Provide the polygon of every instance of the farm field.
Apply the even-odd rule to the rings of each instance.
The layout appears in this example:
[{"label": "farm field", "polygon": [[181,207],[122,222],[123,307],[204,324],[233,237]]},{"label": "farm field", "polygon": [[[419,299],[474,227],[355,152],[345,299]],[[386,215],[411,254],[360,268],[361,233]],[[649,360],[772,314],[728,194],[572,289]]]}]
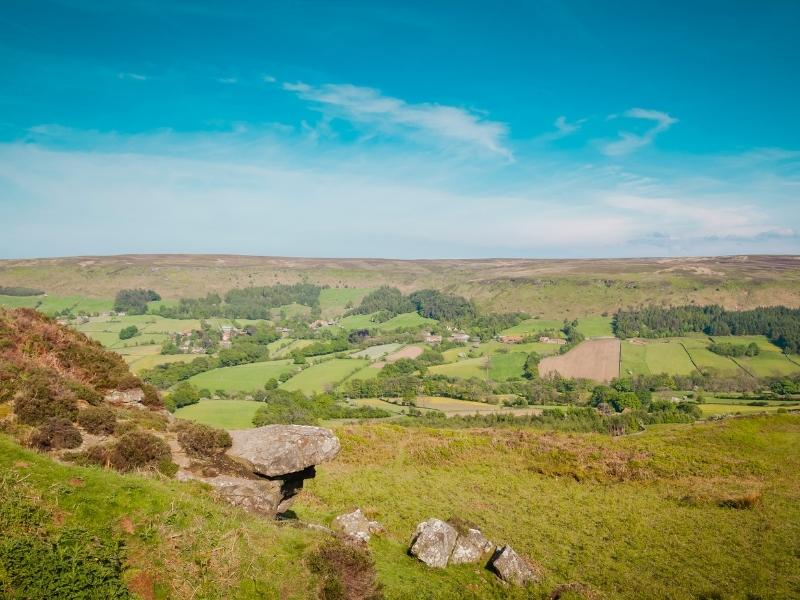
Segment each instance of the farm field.
[{"label": "farm field", "polygon": [[476,377],[480,379],[488,379],[489,375],[488,368],[488,363],[489,359],[485,357],[478,357],[434,366],[428,369],[428,373],[445,375],[455,377],[467,378]]},{"label": "farm field", "polygon": [[[694,366],[686,350],[680,341],[685,338],[674,338],[670,339],[642,340],[624,340],[621,344],[621,372],[625,374],[652,374],[665,373],[686,375],[694,371]],[[689,345],[698,344],[697,340],[690,340]]]},{"label": "farm field", "polygon": [[800,357],[795,356],[791,357],[778,352],[763,351],[759,355],[751,357],[737,357],[733,360],[738,363],[748,372],[757,377],[794,374],[800,372]]},{"label": "farm field", "polygon": [[529,353],[534,351],[543,356],[557,353],[560,346],[539,342],[531,342],[519,344],[506,344],[494,340],[483,342],[476,346],[472,344],[457,347],[446,350],[442,353],[446,362],[454,362],[459,360],[459,354],[476,353],[481,356],[491,356],[495,354],[500,350],[506,350],[512,353]]},{"label": "farm field", "polygon": [[338,321],[337,326],[348,331],[360,329],[370,329],[375,327],[376,325],[372,320],[372,314],[360,315],[351,315],[343,318]]},{"label": "farm field", "polygon": [[306,394],[320,393],[325,391],[327,387],[335,385],[368,364],[366,359],[333,359],[312,366],[302,371],[280,386],[290,391],[299,390]]},{"label": "farm field", "polygon": [[[443,412],[448,416],[498,413],[518,415],[531,414],[539,414],[544,406],[533,406],[518,408],[510,408],[499,405],[443,397],[421,396],[415,400],[417,410],[435,410]],[[376,398],[367,398],[365,399],[354,399],[349,402],[355,405],[381,408],[399,415],[403,410],[407,411],[409,407]],[[549,406],[545,408],[560,408],[557,406]]]},{"label": "farm field", "polygon": [[577,330],[587,338],[598,337],[613,337],[612,321],[611,317],[592,316],[586,317],[578,318],[578,323]]},{"label": "farm field", "polygon": [[162,355],[155,351],[153,354],[142,355],[128,354],[123,355],[130,368],[133,373],[137,374],[146,369],[150,369],[162,364],[170,364],[178,362],[189,362],[198,356],[196,355],[188,354],[166,355]]},{"label": "farm field", "polygon": [[415,359],[423,353],[424,349],[418,345],[408,345],[393,352],[386,357],[386,362],[395,362],[402,359]]},{"label": "farm field", "polygon": [[277,340],[275,343],[283,341],[284,343],[276,346],[275,352],[270,351],[272,358],[283,358],[290,355],[293,350],[304,348],[314,343],[314,340],[305,339],[301,339],[297,340],[293,340],[286,344],[286,340]]},{"label": "farm field", "polygon": [[175,413],[176,417],[193,421],[215,427],[231,430],[253,428],[252,420],[257,410],[263,403],[245,400],[202,400],[198,403],[177,409]]},{"label": "farm field", "polygon": [[271,309],[271,316],[275,319],[284,317],[289,319],[297,317],[308,317],[311,312],[311,307],[296,303],[292,303]]},{"label": "farm field", "polygon": [[416,312],[410,312],[397,315],[385,322],[378,324],[377,327],[380,331],[394,331],[403,328],[419,328],[428,325],[436,324],[435,320],[426,318],[421,316]]},{"label": "farm field", "polygon": [[211,390],[239,391],[246,392],[261,389],[268,380],[273,378],[277,379],[283,373],[296,371],[297,367],[293,365],[291,360],[275,360],[214,369],[194,376],[188,379],[189,383],[201,389],[205,388]]},{"label": "farm field", "polygon": [[392,353],[401,347],[401,343],[391,343],[374,346],[372,346],[360,351],[351,354],[352,357],[359,358],[365,358],[371,360],[376,360]]},{"label": "farm field", "polygon": [[381,370],[381,366],[377,363],[372,363],[354,372],[342,381],[347,381],[355,379],[366,380],[376,378]]},{"label": "farm field", "polygon": [[741,368],[731,358],[717,354],[708,350],[705,346],[695,347],[686,346],[687,351],[692,361],[698,368],[703,369],[711,368],[721,373],[742,373]]},{"label": "farm field", "polygon": [[323,317],[332,317],[343,313],[346,309],[348,302],[353,306],[357,306],[366,295],[373,290],[370,288],[344,288],[340,287],[336,288],[331,287],[321,290],[320,295],[320,309]]},{"label": "farm field", "polygon": [[489,370],[490,378],[496,381],[505,381],[509,379],[522,377],[525,363],[527,359],[527,353],[510,352],[508,353],[498,353],[494,354],[490,357]]},{"label": "farm field", "polygon": [[706,403],[698,405],[704,417],[710,416],[732,414],[745,414],[768,413],[775,413],[780,407],[779,405],[757,406],[750,406],[744,403],[737,403],[729,404],[715,402],[711,403]]},{"label": "farm field", "polygon": [[517,325],[504,330],[500,333],[503,335],[529,335],[548,330],[553,330],[557,337],[561,337],[560,329],[563,325],[563,320],[551,319],[528,319]]},{"label": "farm field", "polygon": [[586,340],[562,355],[547,357],[541,360],[539,364],[539,371],[542,376],[556,372],[566,377],[585,378],[600,382],[607,382],[614,378],[619,376],[620,360],[620,340],[614,338],[604,339]]},{"label": "farm field", "polygon": [[112,310],[114,300],[106,298],[96,298],[81,296],[53,296],[49,295],[31,296],[14,296],[0,295],[0,306],[11,308],[34,308],[45,314],[51,315],[69,308],[76,313],[82,311],[86,313],[105,312]]}]

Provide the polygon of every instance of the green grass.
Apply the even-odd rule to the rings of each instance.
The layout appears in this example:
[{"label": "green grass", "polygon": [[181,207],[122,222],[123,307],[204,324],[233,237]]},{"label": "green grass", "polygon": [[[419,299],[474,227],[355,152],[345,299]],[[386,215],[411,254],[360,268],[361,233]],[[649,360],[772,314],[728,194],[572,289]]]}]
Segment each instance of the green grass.
[{"label": "green grass", "polygon": [[373,288],[325,288],[320,293],[320,308],[323,315],[328,316],[335,316],[343,313],[348,302],[354,307],[359,305],[361,301]]},{"label": "green grass", "polygon": [[528,319],[517,325],[507,329],[502,332],[503,335],[530,335],[548,330],[553,330],[558,333],[563,325],[563,320],[549,319]]},{"label": "green grass", "polygon": [[757,344],[762,352],[775,352],[780,353],[782,350],[770,341],[766,336],[756,335],[745,335],[741,336],[712,336],[713,341],[719,343],[746,344],[754,343]]},{"label": "green grass", "polygon": [[514,352],[508,353],[497,353],[491,356],[490,361],[489,375],[491,379],[498,381],[504,381],[513,378],[518,378],[522,377],[524,371],[523,367],[527,359],[527,354]]},{"label": "green grass", "polygon": [[704,347],[687,347],[687,350],[694,363],[701,369],[711,368],[721,373],[742,373],[740,367],[732,360],[728,357],[717,354]]},{"label": "green grass", "polygon": [[436,323],[437,321],[420,316],[419,314],[415,312],[400,314],[385,322],[377,325],[377,328],[382,331],[393,331],[402,328],[421,328],[425,326],[429,326]]},{"label": "green grass", "polygon": [[360,315],[352,315],[341,319],[337,324],[340,328],[350,331],[360,329],[369,329],[374,327],[377,325],[371,320],[372,314],[366,315],[358,314]]},{"label": "green grass", "polygon": [[[406,429],[388,424],[348,425],[336,429],[344,447],[339,458],[307,485],[295,508],[301,518],[328,523],[335,515],[358,505],[386,528],[386,534],[370,543],[388,598],[547,598],[558,585],[584,581],[594,597],[632,599],[651,598],[746,597],[789,598],[800,588],[800,555],[792,550],[800,537],[800,506],[797,502],[800,462],[797,445],[800,417],[788,415],[729,420],[721,423],[651,427],[644,434],[619,438],[585,434],[558,434],[517,430],[456,431]],[[418,522],[433,516],[444,518],[455,516],[476,524],[494,543],[507,544],[542,567],[542,582],[527,591],[496,587],[477,567],[452,567],[439,571],[412,562],[405,554],[410,536]],[[719,502],[749,495],[762,499],[747,509],[723,508]]]},{"label": "green grass", "polygon": [[655,374],[664,373],[685,375],[693,372],[695,368],[687,352],[681,343],[683,338],[661,340],[647,340],[644,345],[633,344],[629,339],[622,342],[621,367],[621,374]]},{"label": "green grass", "polygon": [[704,416],[720,415],[727,414],[748,414],[761,413],[765,412],[769,413],[777,411],[780,406],[773,404],[766,406],[750,406],[745,403],[728,403],[715,402],[711,403],[706,403],[699,405],[701,411]]},{"label": "green grass", "polygon": [[750,357],[738,357],[733,359],[738,363],[747,371],[757,377],[764,377],[778,375],[785,375],[794,374],[800,372],[800,364],[798,364],[798,357],[794,357],[795,363],[782,353],[765,351],[756,356]]},{"label": "green grass", "polygon": [[476,377],[482,379],[487,379],[489,375],[487,367],[488,362],[488,358],[484,357],[478,357],[469,359],[461,360],[457,362],[434,366],[429,369],[429,373],[465,378]]},{"label": "green grass", "polygon": [[188,381],[199,388],[205,388],[213,391],[218,389],[228,391],[254,391],[262,388],[268,380],[273,378],[277,379],[282,373],[295,371],[296,369],[291,360],[276,360],[214,369],[191,377]]},{"label": "green grass", "polygon": [[162,364],[170,364],[178,362],[189,362],[198,356],[197,355],[185,354],[171,355],[151,354],[142,356],[132,355],[127,355],[123,357],[129,365],[131,371],[137,374],[146,369],[150,369]]},{"label": "green grass", "polygon": [[299,390],[306,394],[319,393],[324,392],[368,364],[368,361],[361,359],[333,359],[312,366],[302,371],[283,384],[282,387],[290,391]]},{"label": "green grass", "polygon": [[391,343],[374,346],[372,346],[352,354],[350,355],[357,358],[366,358],[371,360],[375,360],[391,353],[399,349],[402,344],[398,343]]},{"label": "green grass", "polygon": [[[321,534],[308,530],[283,527],[273,522],[214,501],[210,489],[199,484],[121,474],[98,468],[83,468],[57,463],[44,456],[22,448],[0,433],[0,487],[0,517],[3,527],[2,543],[36,538],[27,532],[30,527],[53,533],[76,531],[115,544],[119,539],[123,570],[122,579],[143,598],[238,598],[309,598],[315,596],[316,578],[309,573],[303,559],[321,540]],[[63,588],[50,598],[94,598],[92,591],[97,584],[80,578],[90,565],[79,555],[61,576],[77,578],[84,587]],[[50,565],[36,564],[44,557],[18,555],[16,565],[24,564],[44,576]],[[35,589],[21,589],[14,597],[39,598]],[[0,581],[6,598],[8,575],[0,565]],[[70,551],[61,559],[69,561],[73,555]],[[36,514],[35,510],[44,511],[41,518]]]},{"label": "green grass", "polygon": [[175,413],[176,417],[189,420],[224,429],[244,429],[253,427],[252,420],[259,407],[264,405],[260,402],[244,400],[201,400],[199,403],[180,408]]},{"label": "green grass", "polygon": [[113,309],[113,300],[106,298],[93,298],[82,296],[55,296],[49,295],[24,297],[0,295],[0,305],[9,308],[35,308],[41,312],[50,315],[70,308],[74,313],[82,311],[90,314],[96,312],[106,312]]},{"label": "green grass", "polygon": [[578,318],[578,331],[588,338],[595,337],[609,337],[613,336],[612,323],[611,317],[594,316],[590,317],[582,317]]},{"label": "green grass", "polygon": [[278,318],[281,314],[285,315],[287,319],[297,318],[304,318],[309,316],[311,312],[311,307],[295,303],[284,305],[271,310],[273,318]]},{"label": "green grass", "polygon": [[646,375],[651,373],[646,360],[647,350],[647,346],[633,344],[630,340],[623,340],[621,344],[621,364],[620,375]]}]

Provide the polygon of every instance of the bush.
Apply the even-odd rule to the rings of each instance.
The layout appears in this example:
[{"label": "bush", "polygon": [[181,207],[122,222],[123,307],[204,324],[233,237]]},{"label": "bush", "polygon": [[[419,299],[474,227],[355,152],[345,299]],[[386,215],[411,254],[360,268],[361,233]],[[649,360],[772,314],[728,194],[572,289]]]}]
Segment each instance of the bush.
[{"label": "bush", "polygon": [[191,456],[204,457],[209,457],[220,454],[232,445],[232,440],[230,434],[224,430],[197,423],[187,423],[182,425],[178,437],[178,441],[182,448]]},{"label": "bush", "polygon": [[171,452],[169,446],[162,438],[143,431],[133,431],[122,436],[111,448],[108,457],[108,462],[116,469],[120,471],[128,471],[138,468],[157,466],[160,462],[171,459]]},{"label": "bush", "polygon": [[171,411],[181,407],[197,403],[199,402],[200,398],[198,391],[194,386],[186,382],[182,382],[169,395],[167,398],[166,403],[167,408]]},{"label": "bush", "polygon": [[73,421],[77,416],[78,411],[75,398],[67,396],[58,396],[54,397],[38,395],[26,395],[20,397],[15,401],[14,410],[19,421],[24,424],[33,425],[41,424],[51,417],[58,417]]},{"label": "bush", "polygon": [[310,571],[318,575],[321,581],[321,586],[318,597],[325,600],[344,600],[348,598],[361,598],[365,600],[377,600],[383,597],[380,584],[378,584],[374,563],[367,549],[335,539],[324,543],[308,557],[308,566]]},{"label": "bush", "polygon": [[106,407],[91,407],[79,411],[77,419],[79,424],[89,433],[99,435],[106,435],[114,433],[116,426],[116,417],[114,411]]},{"label": "bush", "polygon": [[42,450],[46,450],[69,449],[78,447],[82,442],[82,437],[80,433],[68,419],[60,418],[55,417],[49,419],[32,433],[29,439],[29,444],[33,447]]},{"label": "bush", "polygon": [[163,408],[164,404],[156,387],[149,384],[144,384],[140,387],[144,393],[144,397],[141,403],[150,408]]},{"label": "bush", "polygon": [[125,340],[135,337],[139,332],[138,327],[134,325],[129,326],[124,328],[120,330],[118,336],[120,340]]}]

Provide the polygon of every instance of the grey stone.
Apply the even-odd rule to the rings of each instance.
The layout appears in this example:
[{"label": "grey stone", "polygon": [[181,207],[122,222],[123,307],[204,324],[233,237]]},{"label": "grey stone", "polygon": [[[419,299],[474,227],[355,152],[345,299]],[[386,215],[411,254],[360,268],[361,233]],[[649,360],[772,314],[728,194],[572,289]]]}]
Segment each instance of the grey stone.
[{"label": "grey stone", "polygon": [[148,408],[143,403],[144,397],[144,393],[142,389],[138,388],[134,388],[126,390],[114,390],[108,393],[104,398],[106,402],[118,407],[127,408],[144,409]]},{"label": "grey stone", "polygon": [[447,566],[451,554],[455,545],[458,534],[455,528],[445,522],[438,519],[431,518],[421,523],[417,526],[410,550],[411,554],[429,566],[437,568],[443,568]]},{"label": "grey stone", "polygon": [[497,549],[491,560],[489,565],[503,581],[516,585],[524,585],[538,581],[539,577],[528,562],[514,551],[511,547],[507,545]]},{"label": "grey stone", "polygon": [[285,502],[281,481],[264,479],[255,480],[225,475],[219,475],[213,478],[202,480],[216,488],[220,496],[232,505],[241,507],[249,511],[270,517],[274,517],[280,510],[281,504]]},{"label": "grey stone", "polygon": [[482,557],[486,555],[494,549],[494,545],[477,529],[469,528],[465,534],[459,534],[452,552],[450,559],[450,564],[457,564],[474,563],[480,561]]},{"label": "grey stone", "polygon": [[253,472],[266,477],[277,477],[302,471],[321,463],[331,460],[337,455],[340,449],[340,442],[330,430],[318,427],[294,425],[270,425],[247,430],[230,431],[232,446],[228,451],[229,456],[247,464]]},{"label": "grey stone", "polygon": [[333,529],[339,531],[346,537],[356,540],[366,542],[370,540],[372,534],[382,531],[383,529],[377,521],[370,521],[363,513],[359,507],[355,511],[338,516],[334,520],[332,524]]}]

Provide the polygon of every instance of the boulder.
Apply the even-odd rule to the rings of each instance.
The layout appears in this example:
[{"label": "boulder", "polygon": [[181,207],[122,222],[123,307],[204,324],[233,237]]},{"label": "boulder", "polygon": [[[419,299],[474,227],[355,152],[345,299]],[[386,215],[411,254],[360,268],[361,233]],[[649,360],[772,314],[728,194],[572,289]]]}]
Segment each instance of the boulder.
[{"label": "boulder", "polygon": [[148,409],[143,403],[145,396],[144,391],[139,388],[134,388],[125,390],[113,390],[103,397],[106,402],[115,406],[123,408]]},{"label": "boulder", "polygon": [[528,562],[514,551],[511,547],[506,545],[497,549],[490,561],[489,565],[503,581],[516,585],[524,585],[538,581],[539,577]]},{"label": "boulder", "polygon": [[251,512],[271,517],[275,516],[284,500],[281,481],[264,479],[256,480],[224,475],[219,475],[210,479],[202,479],[216,488],[220,496],[232,505],[241,507]]},{"label": "boulder", "polygon": [[377,521],[369,521],[359,507],[355,511],[338,516],[334,520],[332,524],[333,529],[341,532],[345,537],[363,542],[367,542],[371,539],[371,534],[384,530]]},{"label": "boulder", "polygon": [[494,545],[477,529],[469,528],[466,533],[459,534],[452,552],[450,559],[450,564],[457,564],[474,563],[480,561],[482,557],[486,555],[494,549]]},{"label": "boulder", "polygon": [[431,567],[442,568],[446,567],[458,536],[456,529],[447,523],[438,519],[432,518],[418,524],[409,553]]},{"label": "boulder", "polygon": [[227,454],[231,457],[246,464],[253,472],[265,477],[279,477],[289,474],[305,471],[313,466],[333,459],[340,451],[340,442],[330,430],[318,427],[294,425],[269,425],[247,430],[231,431],[232,445]]}]

